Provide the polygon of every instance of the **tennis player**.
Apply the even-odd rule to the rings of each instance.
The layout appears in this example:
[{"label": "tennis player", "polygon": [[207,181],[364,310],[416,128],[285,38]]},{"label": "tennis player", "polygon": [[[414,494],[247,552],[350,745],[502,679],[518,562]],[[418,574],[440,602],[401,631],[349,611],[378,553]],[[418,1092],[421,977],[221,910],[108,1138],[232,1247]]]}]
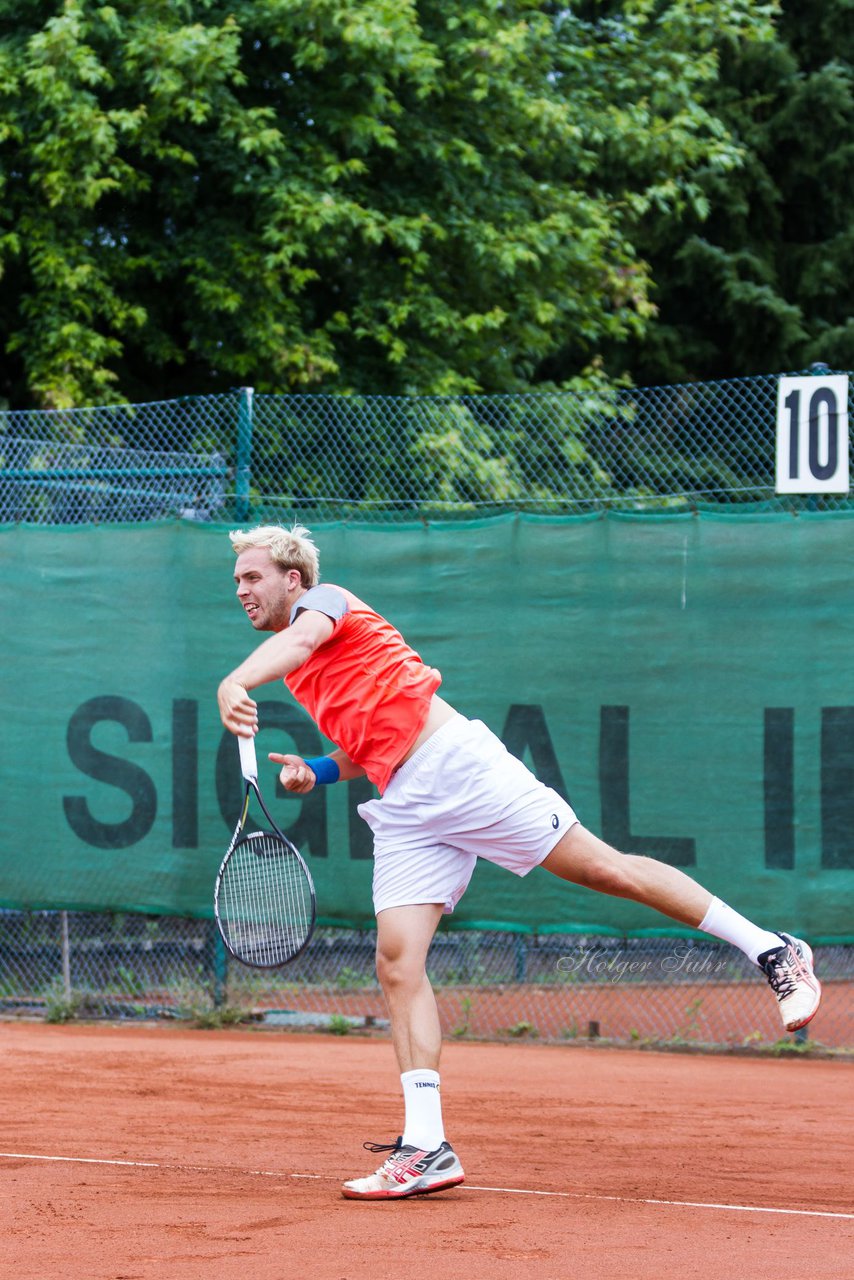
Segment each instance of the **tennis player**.
[{"label": "tennis player", "polygon": [[358,808],[374,835],[373,899],[377,920],[377,974],[387,1003],[404,1096],[404,1129],[396,1143],[364,1145],[387,1156],[376,1173],[343,1183],[343,1195],[356,1199],[390,1199],[437,1191],[463,1182],[463,1167],[444,1134],[439,1087],[440,1021],[426,970],[427,953],[441,916],[455,910],[480,856],[522,877],[538,866],[566,881],[647,905],[678,922],[732,943],[763,971],[777,1000],[785,1029],[792,1032],[812,1020],[821,995],[809,945],[787,933],[769,931],[749,921],[671,864],[615,850],[582,826],[568,803],[539,781],[482,722],[467,720],[438,695],[441,673],[425,664],[390,623],[344,587],[319,584],[319,554],[307,530],[298,525],[290,530],[271,525],[232,533],[237,597],[255,631],[272,633],[218,687],[222,724],[236,735],[253,735],[258,729],[257,707],[249,691],[280,678],[336,748],[329,755],[307,760],[295,755],[272,753],[285,789],[297,793],[366,774],[380,794]]}]

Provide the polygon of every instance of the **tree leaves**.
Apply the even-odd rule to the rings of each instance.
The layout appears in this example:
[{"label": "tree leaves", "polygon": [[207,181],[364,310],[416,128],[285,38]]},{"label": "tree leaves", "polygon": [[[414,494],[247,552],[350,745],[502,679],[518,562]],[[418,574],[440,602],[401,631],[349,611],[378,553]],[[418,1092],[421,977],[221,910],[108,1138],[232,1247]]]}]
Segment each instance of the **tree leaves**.
[{"label": "tree leaves", "polygon": [[647,221],[703,215],[710,202],[704,174],[730,172],[740,161],[740,149],[700,92],[717,74],[719,49],[766,35],[769,7],[744,0],[554,4],[505,0],[241,0],[119,0],[108,6],[81,0],[0,0],[0,341],[8,354],[0,393],[17,404],[68,405],[214,391],[249,381],[260,390],[451,393],[507,391],[574,376],[605,349],[646,331],[654,314],[647,263],[635,240]]},{"label": "tree leaves", "polygon": [[606,353],[610,370],[630,370],[637,381],[666,382],[801,369],[818,360],[843,370],[854,364],[854,327],[850,322],[849,281],[854,264],[850,208],[854,194],[854,47],[850,0],[822,0],[807,7],[787,0],[770,34],[758,42],[715,41],[721,74],[702,94],[706,108],[739,144],[741,158],[737,167],[700,166],[693,177],[702,200],[688,205],[679,221],[653,208],[640,221],[634,239],[652,265],[660,316],[640,344],[618,344]]}]

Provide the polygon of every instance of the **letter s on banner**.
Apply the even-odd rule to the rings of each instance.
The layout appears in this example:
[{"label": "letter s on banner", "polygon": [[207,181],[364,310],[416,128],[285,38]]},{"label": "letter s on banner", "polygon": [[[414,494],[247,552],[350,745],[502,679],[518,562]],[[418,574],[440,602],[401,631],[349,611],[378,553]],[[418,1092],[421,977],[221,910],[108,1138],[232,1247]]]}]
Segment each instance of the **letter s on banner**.
[{"label": "letter s on banner", "polygon": [[131,743],[152,741],[152,729],[147,715],[137,703],[120,696],[93,697],[77,709],[71,717],[67,732],[68,753],[73,764],[85,775],[98,782],[125,792],[131,804],[131,813],[125,820],[117,822],[100,821],[93,814],[85,796],[63,796],[63,807],[67,822],[79,839],[92,846],[105,849],[126,848],[145,838],[153,826],[157,810],[157,797],[153,781],[145,771],[134,763],[96,748],[92,741],[92,730],[101,721],[115,722],[124,728]]}]

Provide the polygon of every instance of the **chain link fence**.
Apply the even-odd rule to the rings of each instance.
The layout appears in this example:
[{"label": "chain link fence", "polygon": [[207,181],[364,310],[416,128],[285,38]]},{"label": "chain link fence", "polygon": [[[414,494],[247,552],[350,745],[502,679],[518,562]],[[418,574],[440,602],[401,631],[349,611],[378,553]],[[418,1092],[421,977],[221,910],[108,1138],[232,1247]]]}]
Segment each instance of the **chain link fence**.
[{"label": "chain link fence", "polygon": [[[220,521],[457,519],[512,511],[565,514],[605,510],[680,510],[687,506],[844,507],[848,496],[780,497],[775,494],[775,434],[778,377],[770,375],[694,385],[456,398],[410,398],[253,395],[250,389],[168,402],[63,411],[0,412],[0,521],[45,524],[145,521],[167,517]],[[446,1036],[557,1040],[593,1039],[644,1044],[775,1045],[780,1039],[779,1014],[762,978],[734,949],[673,939],[518,934],[460,930],[438,934],[429,959]],[[190,1017],[197,1020],[251,1019],[271,1025],[387,1030],[386,1011],[374,976],[372,932],[320,929],[300,960],[276,974],[257,974],[228,963],[211,921],[135,915],[0,911],[0,1010],[7,1016]],[[830,1049],[853,1046],[854,948],[818,947],[816,956],[826,995],[809,1035]]]},{"label": "chain link fence", "polygon": [[698,384],[452,398],[296,395],[254,395],[250,389],[168,402],[61,411],[0,411],[0,521],[62,523],[147,520],[170,516],[227,521],[253,519],[356,520],[455,519],[516,511],[562,514],[614,509],[667,510],[710,504],[767,503],[781,508],[802,505],[831,509],[849,504],[847,495],[802,499],[775,495],[775,434],[778,376],[770,375]]},{"label": "chain link fence", "polygon": [[[305,953],[285,969],[269,972],[249,971],[227,957],[212,921],[124,914],[8,911],[0,913],[0,1014],[64,1021],[74,1017],[129,1018],[185,1018],[210,1025],[241,1021],[284,1027],[387,1033],[387,1013],[374,973],[374,935],[371,930],[319,929]],[[477,930],[439,931],[427,962],[446,1037],[562,1041],[592,1040],[650,1046],[780,1047],[781,1028],[775,1002],[761,975],[737,950],[711,940],[600,937],[596,935],[511,933]],[[854,967],[851,947],[816,947],[816,961],[824,986],[823,1006],[809,1031],[813,1044],[828,1049],[854,1048]],[[795,1040],[807,1044],[806,1030]]]}]

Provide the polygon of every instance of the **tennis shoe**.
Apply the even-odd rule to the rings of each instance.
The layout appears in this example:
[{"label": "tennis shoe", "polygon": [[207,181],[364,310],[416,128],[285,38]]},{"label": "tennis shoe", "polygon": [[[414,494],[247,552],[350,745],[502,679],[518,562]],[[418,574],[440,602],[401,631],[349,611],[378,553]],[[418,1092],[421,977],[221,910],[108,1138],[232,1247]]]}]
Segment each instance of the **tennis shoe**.
[{"label": "tennis shoe", "polygon": [[364,1143],[365,1149],[376,1153],[386,1151],[391,1153],[373,1175],[344,1182],[341,1192],[345,1198],[368,1200],[391,1199],[435,1192],[458,1185],[464,1181],[464,1173],[459,1159],[447,1141],[434,1151],[428,1152],[404,1143],[400,1137],[395,1144]]},{"label": "tennis shoe", "polygon": [[813,953],[806,943],[786,933],[778,933],[783,945],[760,954],[758,960],[778,1001],[781,1016],[786,1030],[793,1032],[808,1024],[818,1009],[821,998],[821,986],[815,975],[813,967]]}]

